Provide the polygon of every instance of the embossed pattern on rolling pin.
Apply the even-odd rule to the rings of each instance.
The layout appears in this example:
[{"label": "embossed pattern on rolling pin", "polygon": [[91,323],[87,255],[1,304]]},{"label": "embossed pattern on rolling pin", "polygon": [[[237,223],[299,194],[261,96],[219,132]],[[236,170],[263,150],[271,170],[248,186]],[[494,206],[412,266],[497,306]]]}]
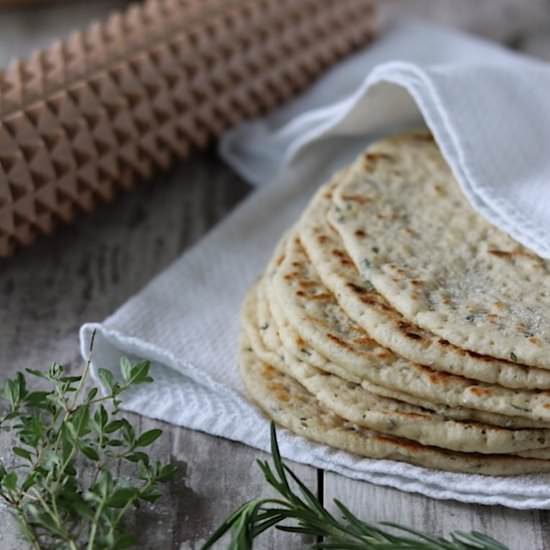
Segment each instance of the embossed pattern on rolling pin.
[{"label": "embossed pattern on rolling pin", "polygon": [[82,211],[91,211],[99,201],[110,201],[119,189],[130,189],[140,180],[146,179],[156,170],[166,168],[177,157],[184,157],[193,149],[206,147],[209,141],[240,121],[265,112],[299,92],[331,64],[370,40],[375,26],[372,2],[368,0],[148,0],[55,44],[24,61],[17,61],[0,75],[0,256],[9,256],[17,247],[30,244],[39,233],[51,233],[58,222],[71,222]]}]

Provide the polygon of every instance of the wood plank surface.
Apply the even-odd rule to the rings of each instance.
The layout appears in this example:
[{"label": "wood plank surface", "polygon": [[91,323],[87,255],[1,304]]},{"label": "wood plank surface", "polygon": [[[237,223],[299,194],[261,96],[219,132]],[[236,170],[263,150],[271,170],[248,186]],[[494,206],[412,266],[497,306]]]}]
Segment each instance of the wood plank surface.
[{"label": "wood plank surface", "polygon": [[324,472],[324,492],[325,504],[332,513],[338,513],[333,501],[337,499],[344,502],[357,515],[363,519],[373,522],[388,521],[432,534],[445,535],[454,530],[485,532],[506,544],[513,550],[535,549],[544,550],[550,549],[549,528],[550,524],[548,511],[519,511],[497,506],[486,506],[431,499],[421,495],[405,493],[389,488],[356,481],[330,472]]},{"label": "wood plank surface", "polygon": [[[77,226],[64,228],[51,239],[44,239],[31,249],[23,251],[15,258],[0,262],[0,373],[3,378],[26,367],[43,368],[55,359],[74,370],[81,368],[78,345],[78,328],[83,322],[103,319],[168,265],[180,252],[194,243],[248,193],[249,187],[222,165],[212,151],[182,163],[171,174],[160,177],[131,194],[119,196],[115,204],[81,220]],[[143,549],[196,549],[229,513],[246,500],[267,494],[261,473],[255,465],[255,459],[266,455],[239,444],[132,415],[141,430],[159,427],[166,433],[153,447],[153,457],[166,461],[172,460],[179,466],[175,481],[163,487],[163,499],[139,511],[129,522]],[[15,523],[5,511],[0,510],[0,550],[17,550],[27,546],[18,539]],[[260,539],[258,548],[302,548],[306,541],[273,530]],[[315,469],[296,465],[296,472],[316,490],[317,474]],[[0,442],[0,458],[5,458],[12,442],[4,437]]]},{"label": "wood plank surface", "polygon": [[[129,521],[128,529],[138,537],[140,548],[194,550],[200,548],[215,528],[240,505],[250,499],[271,495],[256,464],[256,460],[269,458],[265,454],[231,441],[215,438],[198,432],[174,427],[152,420],[132,415],[143,431],[157,426],[165,431],[165,437],[160,438],[153,448],[154,455],[164,460],[169,460],[177,466],[177,473],[174,481],[162,487],[162,498],[156,503],[139,510]],[[303,548],[308,539],[288,535],[276,530],[271,530],[258,539],[257,547],[261,549],[282,548],[290,550]],[[312,489],[316,489],[317,477],[316,470],[302,465],[293,464],[293,468]]]},{"label": "wood plank surface", "polygon": [[[136,292],[223,217],[249,192],[250,188],[226,168],[211,151],[186,162],[129,195],[120,196],[115,203],[25,250],[13,259],[0,262],[0,378],[26,367],[43,368],[52,360],[63,362],[73,369],[79,369],[78,329],[83,322],[102,320]],[[144,429],[159,425],[166,433],[155,445],[154,455],[163,460],[174,460],[178,466],[177,478],[163,488],[163,498],[153,506],[145,507],[129,519],[130,529],[138,535],[140,549],[197,549],[224,517],[244,500],[265,494],[266,487],[253,461],[263,454],[239,444],[134,416],[135,421]],[[520,512],[497,507],[485,507],[433,500],[344,478],[327,472],[323,480],[325,503],[336,497],[348,503],[353,511],[370,520],[396,521],[415,528],[440,533],[455,529],[486,531],[517,550],[550,550],[550,524],[548,512]],[[451,0],[383,0],[383,19],[387,21],[406,11],[493,37],[550,60],[550,3],[545,0],[466,0],[458,2]],[[5,65],[10,57],[47,42],[54,35],[65,32],[125,1],[99,0],[92,2],[74,2],[27,11],[0,12],[0,65]],[[17,537],[16,527],[4,510],[0,510],[0,550],[19,550],[27,547]],[[258,549],[303,548],[309,541],[272,532],[259,543]],[[312,488],[316,488],[317,471],[303,466],[293,468]],[[0,458],[5,458],[11,446],[9,438],[0,438]]]}]

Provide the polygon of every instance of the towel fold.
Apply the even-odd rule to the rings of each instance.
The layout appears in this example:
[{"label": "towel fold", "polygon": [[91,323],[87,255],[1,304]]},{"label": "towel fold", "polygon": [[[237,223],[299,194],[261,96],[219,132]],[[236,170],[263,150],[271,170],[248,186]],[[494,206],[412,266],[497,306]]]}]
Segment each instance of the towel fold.
[{"label": "towel fold", "polygon": [[[263,269],[280,235],[295,221],[316,188],[376,138],[399,128],[429,126],[472,206],[485,218],[543,257],[550,258],[550,157],[546,151],[550,138],[550,66],[477,39],[444,29],[417,23],[399,23],[367,50],[336,66],[304,95],[264,119],[245,124],[226,135],[219,146],[223,158],[247,180],[261,187],[203,240],[101,324],[85,324],[81,330],[82,354],[87,357],[91,333],[97,331],[93,356],[93,368],[115,368],[121,355],[152,360],[154,384],[137,387],[124,401],[125,409],[237,441],[265,450],[269,449],[268,421],[244,398],[236,366],[239,308],[246,289]],[[307,441],[280,430],[280,446],[284,457],[356,478],[438,498],[522,508],[550,508],[550,474],[500,478],[440,472],[392,461],[365,459]]]}]

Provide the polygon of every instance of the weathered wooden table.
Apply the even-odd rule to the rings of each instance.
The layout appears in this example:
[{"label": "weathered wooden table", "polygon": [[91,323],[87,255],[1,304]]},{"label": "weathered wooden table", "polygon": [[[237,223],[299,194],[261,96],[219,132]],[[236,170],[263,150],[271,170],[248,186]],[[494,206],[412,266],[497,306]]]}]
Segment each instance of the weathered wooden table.
[{"label": "weathered wooden table", "polygon": [[[2,377],[26,367],[44,367],[54,360],[79,370],[78,329],[83,322],[103,319],[198,239],[252,190],[220,162],[213,150],[182,163],[170,173],[162,176],[71,227],[62,229],[54,238],[40,240],[35,246],[0,264],[0,373]],[[142,418],[134,419],[144,428],[160,425],[166,431],[153,450],[163,460],[171,459],[179,465],[177,478],[164,489],[164,496],[156,505],[139,511],[132,520],[142,549],[197,549],[224,517],[245,500],[265,493],[265,484],[253,461],[263,454],[239,444]],[[319,492],[330,509],[333,497],[348,502],[352,510],[369,519],[393,521],[438,534],[457,529],[486,531],[516,549],[550,549],[550,514],[546,511],[519,512],[498,507],[485,507],[439,501],[355,481],[296,464],[296,470],[310,486]],[[436,0],[407,2],[407,11],[471,28],[550,60],[550,2],[508,0],[455,2]],[[27,12],[0,13],[0,64],[5,64],[10,56],[18,52],[28,53],[31,45],[45,42],[61,28],[68,28],[123,2],[104,0]],[[0,510],[0,550],[24,548],[7,513]],[[265,535],[258,548],[302,548],[307,541],[275,532]],[[386,16],[405,7],[396,0],[385,0],[384,12]],[[0,447],[0,457],[8,451]],[[21,36],[34,37],[22,42]]]}]

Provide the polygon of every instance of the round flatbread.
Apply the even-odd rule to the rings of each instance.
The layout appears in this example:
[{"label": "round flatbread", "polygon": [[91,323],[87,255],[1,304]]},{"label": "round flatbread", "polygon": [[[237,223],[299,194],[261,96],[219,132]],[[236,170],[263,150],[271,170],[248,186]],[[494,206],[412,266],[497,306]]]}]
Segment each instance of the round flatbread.
[{"label": "round flatbread", "polygon": [[[261,283],[249,291],[243,305],[242,324],[252,347],[258,358],[295,379],[317,399],[321,407],[329,409],[336,414],[361,426],[380,432],[410,439],[423,444],[464,452],[520,454],[525,451],[544,449],[545,456],[549,454],[550,430],[510,430],[478,423],[456,422],[419,407],[376,395],[356,384],[315,368],[288,352],[276,336],[275,321],[266,314],[259,318],[257,303],[266,299],[259,294]],[[272,328],[264,329],[266,322]]]},{"label": "round flatbread", "polygon": [[303,437],[365,457],[403,461],[421,466],[448,471],[490,475],[511,475],[550,472],[550,461],[513,456],[473,454],[459,453],[426,446],[400,438],[381,434],[365,429],[328,411],[321,408],[312,394],[292,378],[263,362],[257,357],[243,332],[241,336],[239,360],[241,376],[250,398],[264,411],[266,415],[280,425]]},{"label": "round flatbread", "polygon": [[368,280],[406,319],[463,349],[523,364],[550,369],[550,261],[542,259],[489,223],[470,206],[431,136],[424,134],[414,134],[384,140],[373,145],[352,167],[349,173],[338,185],[334,194],[334,207],[327,218],[340,235],[348,252],[364,279]]},{"label": "round flatbread", "polygon": [[525,418],[531,421],[550,422],[550,396],[549,392],[530,390],[513,390],[499,386],[486,384],[462,377],[437,371],[411,362],[378,345],[367,333],[347,316],[334,297],[323,284],[295,234],[288,241],[284,259],[268,279],[273,314],[277,316],[273,308],[279,306],[284,316],[308,345],[333,363],[350,370],[356,376],[378,385],[410,394],[418,398],[454,407],[464,407],[502,415]]},{"label": "round flatbread", "polygon": [[[266,320],[266,310],[273,319],[274,326],[268,322],[259,325],[266,328],[266,334],[276,331],[285,348],[289,350],[293,355],[326,372],[333,374],[349,382],[361,383],[364,388],[377,395],[393,398],[407,403],[424,407],[452,419],[460,421],[474,421],[507,428],[550,428],[550,422],[505,415],[467,408],[459,405],[451,406],[445,403],[432,401],[403,391],[394,384],[390,387],[382,386],[353,373],[350,369],[335,363],[325,357],[307,343],[286,318],[282,309],[276,300],[269,299],[269,307],[264,306],[264,301],[260,299],[258,303],[259,318]],[[268,282],[264,279],[259,289],[260,294],[264,293]]]},{"label": "round flatbread", "polygon": [[[550,371],[538,368],[524,366],[458,348],[446,340],[409,322],[361,275],[345,249],[339,234],[327,222],[327,215],[332,207],[332,196],[334,188],[346,175],[344,171],[335,177],[332,182],[319,191],[301,218],[299,228],[300,241],[325,286],[334,294],[343,310],[374,339],[383,346],[412,361],[439,370],[500,386],[523,389],[550,389]],[[356,237],[362,241],[364,246],[373,246],[366,232],[358,229]]]}]

